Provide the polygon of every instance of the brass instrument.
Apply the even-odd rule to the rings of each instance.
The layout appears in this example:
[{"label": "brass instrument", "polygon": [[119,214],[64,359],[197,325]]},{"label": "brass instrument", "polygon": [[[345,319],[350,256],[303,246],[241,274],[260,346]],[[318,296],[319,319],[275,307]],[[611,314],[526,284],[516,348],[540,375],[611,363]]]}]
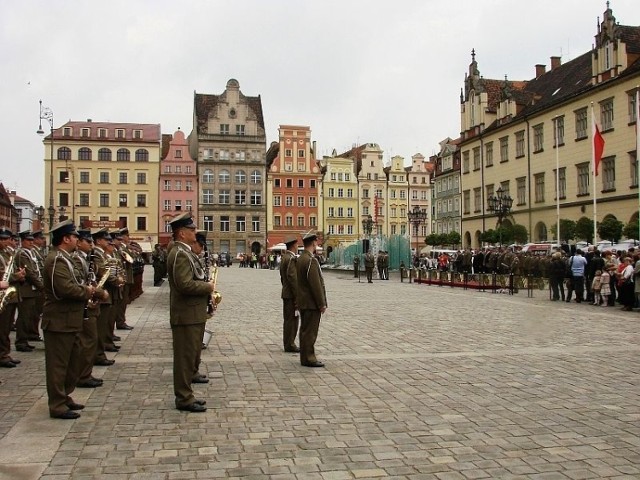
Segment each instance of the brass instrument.
[{"label": "brass instrument", "polygon": [[222,296],[219,292],[215,290],[216,287],[219,268],[214,266],[213,269],[214,273],[213,274],[213,282],[214,290],[212,294],[215,307],[216,309],[218,304],[222,302]]},{"label": "brass instrument", "polygon": [[[222,300],[222,295],[218,292],[215,289],[217,282],[217,277],[219,270],[217,266],[211,266],[210,255],[208,249],[205,244],[204,249],[205,271],[205,277],[206,281],[213,281],[213,292],[209,295],[207,309],[207,315],[212,316],[216,310],[218,305]],[[211,268],[213,268],[213,277],[211,277]]]},{"label": "brass instrument", "polygon": [[[17,294],[17,290],[15,286],[11,286],[6,289],[0,291],[0,314],[5,308],[9,301]],[[18,252],[15,252],[12,256],[2,278],[2,281],[9,282],[10,278],[14,271],[15,267],[15,263]]]},{"label": "brass instrument", "polygon": [[128,263],[131,264],[135,263],[134,262],[133,258],[131,256],[126,250],[122,249],[118,251],[119,252],[124,260]]}]

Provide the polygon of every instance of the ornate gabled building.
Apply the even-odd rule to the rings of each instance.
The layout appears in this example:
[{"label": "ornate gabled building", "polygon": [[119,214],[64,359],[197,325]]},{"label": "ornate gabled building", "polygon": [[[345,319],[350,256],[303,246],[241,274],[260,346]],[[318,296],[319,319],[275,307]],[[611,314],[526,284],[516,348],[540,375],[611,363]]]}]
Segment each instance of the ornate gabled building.
[{"label": "ornate gabled building", "polygon": [[241,92],[238,80],[232,79],[227,82],[225,91],[219,95],[194,93],[194,126],[189,138],[191,157],[197,160],[199,181],[198,225],[206,227],[211,232],[212,247],[215,252],[228,252],[232,254],[265,251],[266,245],[265,162],[266,141],[261,96],[246,96]]},{"label": "ornate gabled building", "polygon": [[[461,96],[461,136],[460,143],[463,195],[462,238],[464,247],[479,247],[481,233],[497,226],[497,218],[488,208],[488,201],[499,188],[513,198],[513,207],[503,224],[517,223],[526,227],[531,241],[551,240],[551,228],[558,220],[556,209],[559,203],[561,218],[576,220],[583,216],[600,222],[609,215],[625,223],[637,218],[638,169],[637,164],[635,96],[640,79],[640,27],[619,25],[608,6],[598,27],[593,49],[564,64],[559,57],[552,57],[549,72],[544,65],[536,65],[534,78],[527,81],[492,80],[481,77],[474,52]],[[592,172],[592,105],[593,114],[605,140],[604,154],[594,186]],[[598,209],[594,213],[594,194]]]},{"label": "ornate gabled building", "polygon": [[279,125],[279,142],[273,142],[266,155],[267,171],[267,198],[269,203],[267,225],[268,248],[283,242],[287,235],[298,235],[300,239],[302,234],[310,230],[323,233],[322,211],[320,205],[320,193],[322,174],[315,158],[315,149],[311,139],[311,129],[307,126]]},{"label": "ornate gabled building", "polygon": [[342,242],[349,243],[357,241],[359,237],[361,219],[359,218],[358,185],[356,170],[356,164],[353,159],[337,156],[335,149],[331,156],[324,157],[320,163],[323,174],[322,186],[323,214],[326,232],[325,239],[327,249],[336,247]]},{"label": "ornate gabled building", "polygon": [[412,156],[412,162],[411,166],[405,168],[409,185],[409,197],[408,212],[416,207],[423,209],[427,212],[428,216],[425,222],[420,225],[415,229],[411,225],[411,249],[415,252],[424,246],[424,239],[432,232],[431,224],[434,217],[432,209],[432,189],[433,185],[432,176],[435,169],[435,165],[430,159],[428,162],[422,154],[418,153]]},{"label": "ornate gabled building", "polygon": [[391,162],[389,166],[384,168],[387,182],[387,197],[386,201],[387,205],[388,231],[388,235],[406,235],[409,233],[407,212],[408,208],[408,187],[409,185],[404,165],[404,158],[397,155],[391,158]]},{"label": "ornate gabled building", "polygon": [[[178,130],[172,135],[163,133],[163,145],[159,179],[159,200],[158,223],[162,229],[159,236],[159,243],[167,245],[172,237],[170,222],[172,218],[186,211],[191,211],[194,217],[198,219],[198,181],[197,166],[195,160],[190,156],[188,143],[182,130]],[[213,229],[213,224],[205,217],[202,224],[198,227],[207,230]]]},{"label": "ornate gabled building", "polygon": [[12,199],[9,192],[5,189],[4,185],[0,182],[0,227],[6,228],[13,231],[14,233],[18,233],[18,213],[12,202]]},{"label": "ornate gabled building", "polygon": [[440,152],[431,158],[435,168],[433,177],[434,187],[432,192],[433,196],[433,208],[432,227],[433,233],[442,234],[453,232],[461,233],[461,199],[462,195],[460,173],[460,152],[458,148],[459,139],[453,140],[448,137],[440,142]]}]

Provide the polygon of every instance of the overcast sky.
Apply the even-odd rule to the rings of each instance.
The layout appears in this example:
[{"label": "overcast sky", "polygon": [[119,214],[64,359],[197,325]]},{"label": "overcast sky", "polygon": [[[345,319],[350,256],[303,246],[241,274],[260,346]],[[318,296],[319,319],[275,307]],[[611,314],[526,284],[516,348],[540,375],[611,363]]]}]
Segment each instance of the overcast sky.
[{"label": "overcast sky", "polygon": [[[598,19],[607,7],[601,0],[393,0],[249,0],[239,1],[198,0],[18,1],[0,0],[0,128],[4,142],[0,182],[37,204],[44,204],[44,147],[38,134],[39,99],[54,111],[56,128],[69,120],[160,123],[163,133],[173,133],[179,126],[187,135],[192,129],[193,92],[221,94],[230,78],[238,79],[243,94],[262,97],[268,144],[277,138],[279,124],[309,125],[320,156],[347,150],[356,143],[377,142],[385,152],[385,159],[398,154],[407,160],[418,151],[427,157],[437,151],[440,139],[459,135],[459,94],[475,47],[480,73],[487,78],[532,79],[535,63],[549,64],[549,56],[561,55],[563,63],[592,48]],[[638,0],[613,0],[611,6],[618,22],[627,25],[640,25]]]}]

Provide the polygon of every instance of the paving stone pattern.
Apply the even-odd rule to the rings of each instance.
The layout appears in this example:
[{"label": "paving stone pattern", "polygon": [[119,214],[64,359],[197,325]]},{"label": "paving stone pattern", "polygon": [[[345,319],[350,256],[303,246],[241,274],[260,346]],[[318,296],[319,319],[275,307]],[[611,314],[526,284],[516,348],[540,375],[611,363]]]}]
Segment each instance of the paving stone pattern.
[{"label": "paving stone pattern", "polygon": [[14,355],[24,362],[17,368],[0,370],[0,479],[195,479],[218,478],[333,480],[389,478],[406,479],[442,479],[521,478],[544,479],[640,478],[640,316],[617,309],[551,302],[543,291],[528,299],[525,291],[514,296],[404,283],[397,279],[360,283],[348,272],[325,272],[329,309],[322,321],[316,350],[326,369],[302,368],[296,355],[282,352],[280,283],[277,271],[233,268],[221,269],[218,284],[224,300],[209,327],[215,332],[200,369],[211,377],[209,385],[195,385],[197,396],[208,401],[205,415],[176,411],[173,405],[171,335],[168,318],[169,283],[153,288],[151,267],[146,270],[144,295],[129,307],[130,332],[120,332],[122,348],[113,367],[95,367],[95,375],[104,378],[103,388],[78,390],[74,398],[87,405],[79,421],[52,420],[47,416],[43,350]]}]

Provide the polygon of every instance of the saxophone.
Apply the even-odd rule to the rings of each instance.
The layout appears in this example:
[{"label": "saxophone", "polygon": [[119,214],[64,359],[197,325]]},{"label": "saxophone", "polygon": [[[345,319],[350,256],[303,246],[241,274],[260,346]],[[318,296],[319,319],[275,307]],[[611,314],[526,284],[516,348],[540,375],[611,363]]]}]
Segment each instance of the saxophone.
[{"label": "saxophone", "polygon": [[[8,288],[0,291],[0,313],[2,313],[6,307],[9,301],[17,294],[17,289],[13,285]],[[11,258],[2,278],[2,281],[8,282],[15,269],[15,263],[18,251],[11,256]]]}]

